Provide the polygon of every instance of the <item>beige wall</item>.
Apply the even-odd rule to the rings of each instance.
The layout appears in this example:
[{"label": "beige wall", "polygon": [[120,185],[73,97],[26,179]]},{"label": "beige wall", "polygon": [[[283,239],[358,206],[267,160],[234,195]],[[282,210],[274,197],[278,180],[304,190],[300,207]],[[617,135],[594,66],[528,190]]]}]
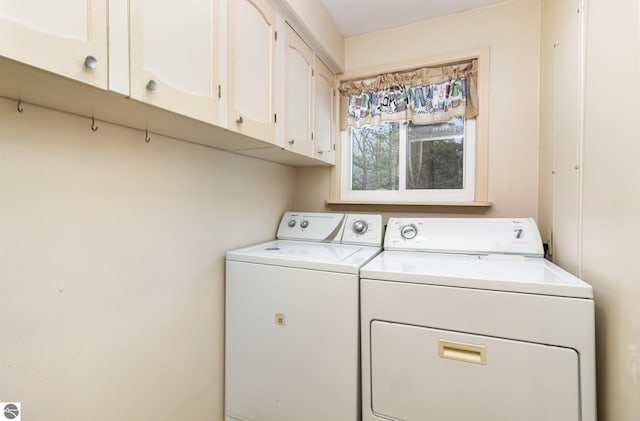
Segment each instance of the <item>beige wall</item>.
[{"label": "beige wall", "polygon": [[[494,204],[485,214],[489,216],[537,217],[538,208],[538,140],[539,48],[539,0],[518,0],[451,16],[425,21],[395,29],[345,39],[346,74],[387,65],[485,47],[490,47],[489,109],[479,111],[489,113],[489,163],[488,182],[489,200]],[[324,210],[328,195],[329,169],[298,169],[299,182],[296,197],[298,208],[302,210]],[[414,208],[412,212],[434,212],[438,214],[461,213],[477,214],[480,210],[436,208]],[[401,208],[359,207],[363,211],[381,211],[396,215],[405,211]],[[333,206],[333,210],[349,208]],[[317,188],[304,188],[311,185]]]},{"label": "beige wall", "polygon": [[229,249],[272,238],[283,210],[293,207],[295,169],[154,135],[150,144],[144,143],[144,133],[98,122],[99,130],[91,133],[89,120],[25,104],[23,114],[16,113],[16,102],[0,99],[0,298],[0,401],[22,401],[25,419],[58,421],[145,420],[223,420],[224,252]]},{"label": "beige wall", "polygon": [[640,8],[638,0],[588,0],[585,122],[582,223],[582,277],[594,286],[596,309],[600,421],[623,421],[640,420],[640,267],[638,263],[638,236],[640,232],[640,185],[638,181],[637,170],[640,154],[640,142],[635,125],[640,119],[640,106],[636,98],[640,89]]}]

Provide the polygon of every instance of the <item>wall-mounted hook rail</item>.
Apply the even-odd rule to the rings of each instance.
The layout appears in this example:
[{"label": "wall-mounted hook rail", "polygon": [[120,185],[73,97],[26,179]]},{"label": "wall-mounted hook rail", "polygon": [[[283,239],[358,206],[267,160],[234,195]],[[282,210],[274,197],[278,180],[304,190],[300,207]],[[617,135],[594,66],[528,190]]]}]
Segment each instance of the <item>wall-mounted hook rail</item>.
[{"label": "wall-mounted hook rail", "polygon": [[17,105],[17,110],[20,114],[21,113],[24,111],[24,107],[23,109],[21,105],[22,103],[23,102],[19,99],[18,98]]},{"label": "wall-mounted hook rail", "polygon": [[99,127],[97,126],[96,126],[94,117],[91,118],[92,123],[91,128],[92,131],[95,132],[97,131]]},{"label": "wall-mounted hook rail", "polygon": [[151,139],[149,135],[148,136],[148,131],[149,130],[145,129],[145,142],[148,143],[152,140]]}]

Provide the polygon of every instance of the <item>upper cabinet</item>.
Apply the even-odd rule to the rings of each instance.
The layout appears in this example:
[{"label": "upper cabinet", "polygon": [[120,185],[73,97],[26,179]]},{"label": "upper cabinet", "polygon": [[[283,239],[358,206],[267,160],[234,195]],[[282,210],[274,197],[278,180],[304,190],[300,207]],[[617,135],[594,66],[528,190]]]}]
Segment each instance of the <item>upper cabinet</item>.
[{"label": "upper cabinet", "polygon": [[336,103],[335,92],[335,76],[325,64],[316,56],[315,59],[315,73],[314,118],[315,124],[314,128],[315,148],[314,153],[316,158],[320,159],[327,162],[335,163],[335,133],[336,129],[335,122]]},{"label": "upper cabinet", "polygon": [[229,0],[228,103],[229,118],[228,129],[262,140],[273,143],[275,138],[274,72],[275,12],[271,3],[267,0]]},{"label": "upper cabinet", "polygon": [[130,93],[131,97],[171,111],[214,124],[219,122],[219,39],[220,13],[219,0],[183,0],[179,2],[170,0],[130,0]]},{"label": "upper cabinet", "polygon": [[[60,0],[0,0],[0,69],[6,77],[0,79],[0,95],[158,134],[162,134],[266,159],[294,165],[330,165],[334,163],[335,99],[334,94],[335,76],[319,58],[331,56],[296,10],[313,17],[321,1],[291,3],[284,0]],[[330,57],[332,69],[339,68]]]},{"label": "upper cabinet", "polygon": [[61,75],[102,88],[107,88],[108,69],[107,50],[107,0],[30,0],[26,1],[0,0],[0,55]]},{"label": "upper cabinet", "polygon": [[285,62],[284,71],[286,92],[285,97],[285,113],[284,117],[285,129],[285,147],[295,152],[309,156],[313,156],[312,111],[312,103],[313,55],[312,51],[307,45],[289,25],[285,25]]}]

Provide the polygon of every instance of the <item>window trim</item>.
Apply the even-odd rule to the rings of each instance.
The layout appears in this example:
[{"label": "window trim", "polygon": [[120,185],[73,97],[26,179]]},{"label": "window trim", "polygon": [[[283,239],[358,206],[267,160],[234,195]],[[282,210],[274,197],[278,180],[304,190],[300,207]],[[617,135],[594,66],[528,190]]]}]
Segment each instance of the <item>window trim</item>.
[{"label": "window trim", "polygon": [[[400,71],[423,66],[434,66],[471,59],[478,59],[478,91],[480,114],[476,117],[475,130],[475,181],[473,199],[469,201],[434,201],[427,199],[407,201],[404,197],[396,200],[341,199],[342,183],[342,142],[336,142],[336,165],[331,168],[331,184],[328,205],[360,205],[405,206],[436,206],[487,207],[491,206],[488,195],[488,172],[489,82],[489,66],[490,50],[488,46],[482,46],[477,48],[428,57],[382,65],[372,66],[366,70],[350,71],[340,76],[338,82],[354,79],[363,79],[383,73]],[[340,128],[336,126],[337,136],[339,140],[342,135]],[[336,118],[338,118],[340,110],[336,110]]]}]

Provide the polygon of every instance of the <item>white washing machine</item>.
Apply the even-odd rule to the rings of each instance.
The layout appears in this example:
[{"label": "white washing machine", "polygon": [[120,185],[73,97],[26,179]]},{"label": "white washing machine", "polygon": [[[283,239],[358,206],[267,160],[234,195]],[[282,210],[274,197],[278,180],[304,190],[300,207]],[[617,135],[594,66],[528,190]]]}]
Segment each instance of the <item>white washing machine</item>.
[{"label": "white washing machine", "polygon": [[360,419],[359,306],[359,268],[381,251],[383,228],[381,216],[325,213],[299,213],[287,212],[281,221],[276,240],[227,253],[226,272],[225,409],[225,420],[264,421],[356,421]]},{"label": "white washing machine", "polygon": [[596,421],[594,307],[592,287],[544,259],[541,241],[535,222],[529,219],[481,219],[391,218],[387,226],[383,252],[361,269],[361,307],[363,420],[442,421]]}]

